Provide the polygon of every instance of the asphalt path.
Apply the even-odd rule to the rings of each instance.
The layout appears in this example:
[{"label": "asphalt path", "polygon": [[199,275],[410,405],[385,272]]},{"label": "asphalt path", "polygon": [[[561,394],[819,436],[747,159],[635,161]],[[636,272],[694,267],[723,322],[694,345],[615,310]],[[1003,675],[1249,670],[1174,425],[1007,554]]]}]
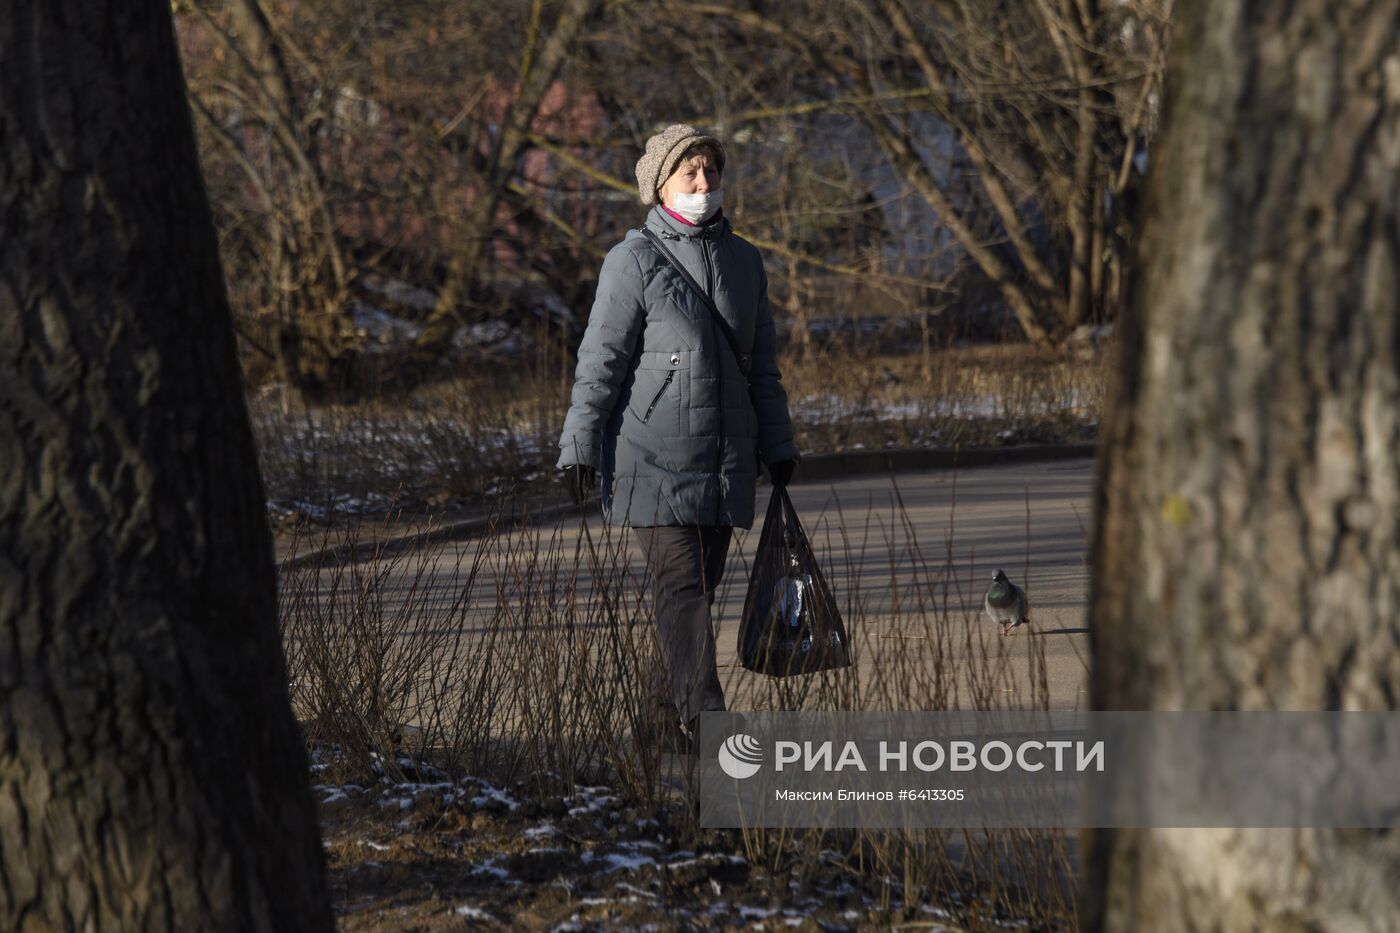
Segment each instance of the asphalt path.
[{"label": "asphalt path", "polygon": [[[1086,459],[844,477],[792,486],[789,491],[848,623],[857,658],[857,676],[847,679],[843,701],[857,708],[922,709],[1048,705],[1056,710],[1087,707],[1087,538],[1093,463]],[[642,554],[633,537],[605,528],[599,516],[572,517],[491,537],[468,610],[458,604],[465,569],[481,552],[480,539],[466,538],[376,569],[378,595],[386,610],[412,602],[416,613],[440,613],[463,638],[480,637],[487,625],[530,624],[530,613],[500,610],[518,597],[523,558],[545,552],[557,555],[543,588],[574,589],[577,600],[596,599],[599,589],[585,559],[575,568],[572,558],[607,540],[617,557],[593,568],[613,577],[613,591],[644,591]],[[736,533],[715,609],[720,674],[732,709],[768,705],[759,695],[766,691],[797,689],[800,677],[781,683],[744,671],[737,661],[737,635],[750,565],[770,490],[759,489],[755,528]],[[997,568],[1027,590],[1033,622],[1006,638],[982,612],[982,598]],[[570,567],[566,580],[559,579],[560,564]]]},{"label": "asphalt path", "polygon": [[[1077,459],[841,477],[791,486],[789,491],[850,629],[857,660],[851,672],[776,680],[745,671],[737,661],[737,637],[751,559],[769,497],[767,486],[759,489],[754,529],[736,533],[715,609],[719,669],[730,709],[888,709],[1087,708],[1087,546],[1094,461]],[[493,629],[512,629],[516,638],[547,638],[557,632],[557,621],[538,604],[571,600],[586,606],[633,593],[623,613],[646,617],[644,561],[633,536],[606,528],[597,514],[574,514],[490,535],[471,534],[384,561],[320,569],[321,581],[351,591],[370,590],[376,613],[431,620],[447,637],[436,642],[443,665],[480,664],[485,654],[460,653],[462,645],[492,645]],[[1033,622],[1005,638],[982,610],[983,596],[998,568],[1027,590]],[[954,833],[948,842],[955,861],[964,842]],[[684,782],[684,770],[664,772],[663,780]],[[1069,859],[1077,861],[1075,838],[1068,836]],[[1009,877],[1021,871],[1017,863],[1002,863]],[[531,680],[550,681],[544,665]],[[474,583],[462,597],[474,564]]]},{"label": "asphalt path", "polygon": [[[828,581],[852,620],[862,665],[876,668],[864,681],[897,681],[889,692],[868,687],[866,705],[916,709],[1020,705],[1045,691],[1052,709],[1079,709],[1087,707],[1087,549],[1093,460],[1074,460],[856,477],[789,488],[793,502],[813,538]],[[757,528],[737,542],[740,554],[731,555],[729,589],[718,611],[718,654],[728,693],[742,697],[757,678],[738,667],[736,640],[750,550],[757,541]],[[1032,623],[1003,638],[981,607],[995,570],[1001,569],[1029,595]],[[766,506],[767,490],[760,491],[759,512]]]}]

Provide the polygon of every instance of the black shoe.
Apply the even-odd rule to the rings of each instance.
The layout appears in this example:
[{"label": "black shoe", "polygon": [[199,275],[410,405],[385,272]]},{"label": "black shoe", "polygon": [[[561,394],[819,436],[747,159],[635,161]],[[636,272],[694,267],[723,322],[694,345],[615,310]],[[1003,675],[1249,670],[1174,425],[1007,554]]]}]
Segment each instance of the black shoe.
[{"label": "black shoe", "polygon": [[677,717],[664,732],[662,750],[671,754],[684,755],[694,755],[698,744],[694,718],[685,724]]},{"label": "black shoe", "polygon": [[[726,726],[729,734],[741,734],[747,732],[748,722],[744,714],[738,712],[720,709],[722,710],[706,710],[701,712],[728,716],[728,722]],[[685,727],[689,734],[698,742],[698,734],[699,716],[691,718]]]},{"label": "black shoe", "polygon": [[637,731],[637,743],[639,747],[651,749],[664,754],[694,754],[693,734],[686,732],[678,715],[673,717],[645,721]]}]

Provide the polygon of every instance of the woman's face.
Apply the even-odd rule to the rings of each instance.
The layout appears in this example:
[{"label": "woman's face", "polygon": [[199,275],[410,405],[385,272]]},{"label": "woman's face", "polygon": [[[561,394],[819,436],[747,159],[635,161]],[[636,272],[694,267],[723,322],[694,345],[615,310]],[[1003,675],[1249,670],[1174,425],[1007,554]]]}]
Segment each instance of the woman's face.
[{"label": "woman's face", "polygon": [[677,194],[702,194],[717,190],[720,186],[720,175],[718,169],[712,165],[709,156],[701,154],[681,162],[662,186],[660,193],[663,204],[673,209],[673,197]]}]

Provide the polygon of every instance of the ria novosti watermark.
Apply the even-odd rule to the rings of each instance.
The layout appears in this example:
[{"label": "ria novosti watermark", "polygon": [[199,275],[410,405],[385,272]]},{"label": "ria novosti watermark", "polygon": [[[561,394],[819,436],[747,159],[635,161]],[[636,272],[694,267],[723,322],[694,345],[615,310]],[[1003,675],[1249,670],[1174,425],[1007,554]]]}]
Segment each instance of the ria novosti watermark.
[{"label": "ria novosti watermark", "polygon": [[[994,739],[981,743],[965,740],[940,741],[928,739],[915,742],[903,739],[878,741],[875,762],[868,764],[859,743],[850,739],[839,746],[834,741],[804,741],[778,740],[773,743],[772,766],[777,773],[786,770],[840,772],[849,769],[862,772],[888,770],[934,772],[944,769],[953,772],[991,771],[1002,772],[1014,767],[1030,773],[1046,770],[1104,771],[1104,741],[1088,743],[1081,740],[1027,739],[1016,744]],[[757,775],[765,758],[762,744],[752,736],[741,732],[726,739],[717,753],[717,762],[726,775],[737,780]]]},{"label": "ria novosti watermark", "polygon": [[909,713],[746,713],[740,731],[729,714],[704,714],[700,731],[700,818],[704,826],[994,827],[1161,826],[1400,826],[1400,713]]}]

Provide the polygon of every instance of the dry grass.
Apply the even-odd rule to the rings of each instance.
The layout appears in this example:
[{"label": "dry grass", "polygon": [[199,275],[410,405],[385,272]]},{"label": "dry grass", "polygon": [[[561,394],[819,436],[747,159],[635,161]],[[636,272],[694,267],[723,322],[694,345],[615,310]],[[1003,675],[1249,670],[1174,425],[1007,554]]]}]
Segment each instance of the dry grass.
[{"label": "dry grass", "polygon": [[274,515],[324,519],[334,512],[363,515],[399,510],[422,513],[489,501],[498,496],[522,491],[552,476],[559,430],[567,407],[567,388],[556,369],[525,365],[513,370],[500,364],[401,396],[370,400],[354,405],[310,408],[284,395],[279,386],[262,389],[249,400],[264,479]]},{"label": "dry grass", "polygon": [[900,355],[825,354],[787,364],[784,377],[803,450],[827,452],[863,448],[953,446],[996,446],[1027,443],[1080,442],[1094,437],[1103,400],[1104,364],[1099,352],[1086,347],[1042,351],[1025,345],[991,345]]},{"label": "dry grass", "polygon": [[[565,921],[607,928],[721,926],[762,917],[743,914],[739,905],[762,905],[772,923],[880,928],[937,921],[950,929],[985,929],[1016,919],[1033,929],[1073,928],[1070,840],[1058,831],[1003,831],[965,835],[942,831],[718,831],[698,829],[686,796],[690,760],[632,740],[646,708],[641,675],[655,658],[647,584],[614,533],[588,533],[573,547],[561,524],[497,530],[463,544],[438,544],[349,566],[313,567],[283,575],[282,616],[295,705],[316,750],[334,884],[346,929],[550,928]],[[889,571],[849,581],[840,596],[858,662],[849,670],[781,681],[749,676],[725,689],[740,710],[1046,709],[1049,699],[1043,643],[1037,638],[1003,639],[951,607],[965,604],[948,542],[932,548],[917,539],[908,517],[897,509],[886,515],[851,516],[835,531],[817,532],[820,554],[890,553]],[[910,639],[891,652],[871,637],[872,605],[890,596]],[[480,913],[470,925],[455,910],[464,903]],[[742,599],[733,584],[721,599]]]},{"label": "dry grass", "polygon": [[[263,473],[275,519],[325,519],[335,511],[358,515],[479,508],[505,494],[534,492],[553,484],[558,433],[567,407],[572,373],[559,355],[485,364],[475,371],[405,396],[309,410],[274,387],[262,389],[250,399]],[[927,353],[893,354],[834,348],[808,359],[790,358],[783,365],[799,446],[808,454],[865,448],[1004,445],[1092,440],[1103,401],[1103,364],[1097,351],[1085,347],[1049,352],[1018,345],[945,349]]]}]

